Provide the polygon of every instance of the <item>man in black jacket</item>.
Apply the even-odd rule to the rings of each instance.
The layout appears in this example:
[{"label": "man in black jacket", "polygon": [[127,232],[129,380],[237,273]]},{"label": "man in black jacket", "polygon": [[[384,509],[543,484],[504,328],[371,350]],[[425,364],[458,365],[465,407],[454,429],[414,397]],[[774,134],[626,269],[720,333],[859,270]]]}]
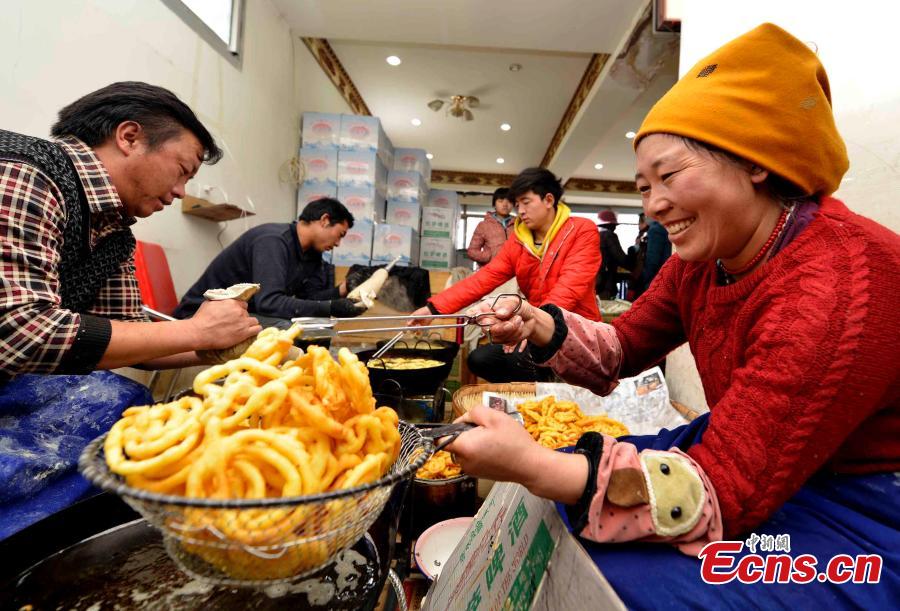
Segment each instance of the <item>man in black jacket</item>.
[{"label": "man in black jacket", "polygon": [[628,266],[627,256],[623,250],[615,230],[618,224],[616,214],[610,210],[604,210],[599,213],[600,245],[602,258],[601,267],[596,279],[596,291],[601,300],[615,299],[618,295],[618,268]]},{"label": "man in black jacket", "polygon": [[185,294],[174,314],[178,318],[188,318],[204,301],[203,293],[210,289],[223,288],[240,283],[258,283],[261,290],[249,301],[249,310],[265,327],[279,322],[267,319],[287,319],[304,316],[323,317],[333,316],[342,317],[355,316],[363,311],[346,296],[348,291],[346,282],[334,287],[334,267],[322,261],[322,253],[336,247],[354,222],[353,215],[338,201],[328,197],[308,203],[296,222],[287,224],[269,223],[253,228],[242,235],[215,258],[200,278]]}]

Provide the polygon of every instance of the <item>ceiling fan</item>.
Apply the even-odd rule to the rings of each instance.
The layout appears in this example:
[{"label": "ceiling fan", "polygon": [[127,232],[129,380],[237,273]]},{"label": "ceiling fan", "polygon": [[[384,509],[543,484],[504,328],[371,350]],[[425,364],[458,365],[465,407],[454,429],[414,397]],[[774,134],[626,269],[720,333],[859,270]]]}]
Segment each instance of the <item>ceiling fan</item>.
[{"label": "ceiling fan", "polygon": [[470,95],[453,95],[446,99],[437,98],[426,104],[430,109],[437,112],[443,108],[445,104],[449,104],[446,113],[453,117],[462,118],[466,121],[474,120],[474,116],[471,110],[480,107],[480,102],[477,97]]}]

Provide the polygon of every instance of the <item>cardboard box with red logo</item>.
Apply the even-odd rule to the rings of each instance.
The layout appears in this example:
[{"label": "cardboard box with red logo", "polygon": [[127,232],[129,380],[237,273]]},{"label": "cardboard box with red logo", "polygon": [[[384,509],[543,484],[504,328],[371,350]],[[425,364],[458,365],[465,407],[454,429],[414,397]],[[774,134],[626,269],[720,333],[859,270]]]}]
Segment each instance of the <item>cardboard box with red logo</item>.
[{"label": "cardboard box with red logo", "polygon": [[428,196],[428,187],[420,173],[413,171],[407,171],[391,170],[388,175],[388,186],[387,190],[388,198],[392,200],[425,204]]},{"label": "cardboard box with red logo", "polygon": [[338,194],[338,189],[335,184],[311,182],[302,184],[298,191],[297,202],[297,214],[298,216],[309,202],[324,198],[336,198]]},{"label": "cardboard box with red logo", "polygon": [[301,147],[299,156],[301,164],[301,174],[304,184],[309,183],[336,185],[338,176],[338,147]]},{"label": "cardboard box with red logo", "polygon": [[394,161],[392,169],[400,171],[412,171],[419,172],[426,183],[430,183],[431,179],[431,166],[424,149],[410,148],[396,148],[394,151]]},{"label": "cardboard box with red logo", "polygon": [[383,129],[380,121],[377,117],[352,115],[341,115],[340,132],[340,149],[347,150],[368,151],[377,153],[386,167],[391,168],[393,164],[394,151],[393,146]]},{"label": "cardboard box with red logo", "polygon": [[337,188],[337,199],[346,206],[353,215],[355,220],[367,220],[380,223],[384,218],[385,214],[386,200],[384,192],[374,187],[364,186],[360,187],[354,186],[342,186]]},{"label": "cardboard box with red logo", "polygon": [[457,191],[433,189],[429,191],[427,207],[457,209],[459,208],[459,197]]},{"label": "cardboard box with red logo", "polygon": [[397,265],[406,266],[417,266],[419,262],[419,236],[417,230],[407,226],[391,224],[380,224],[375,227],[374,239],[372,246],[372,265],[378,265],[387,264],[399,257]]},{"label": "cardboard box with red logo", "polygon": [[338,147],[340,143],[340,136],[342,119],[340,114],[307,112],[303,114],[301,136],[302,146],[309,148]]},{"label": "cardboard box with red logo", "polygon": [[421,222],[422,212],[422,208],[421,204],[389,200],[387,204],[386,221],[389,224],[408,226],[414,229],[419,230]]},{"label": "cardboard box with red logo", "polygon": [[382,191],[386,191],[388,172],[386,167],[375,151],[359,150],[341,150],[338,155],[337,162],[337,181],[339,186],[344,187],[348,186],[361,187],[375,187]]},{"label": "cardboard box with red logo", "polygon": [[357,220],[341,241],[341,245],[335,248],[324,258],[337,266],[351,266],[356,264],[369,266],[370,262],[375,224],[367,220]]}]

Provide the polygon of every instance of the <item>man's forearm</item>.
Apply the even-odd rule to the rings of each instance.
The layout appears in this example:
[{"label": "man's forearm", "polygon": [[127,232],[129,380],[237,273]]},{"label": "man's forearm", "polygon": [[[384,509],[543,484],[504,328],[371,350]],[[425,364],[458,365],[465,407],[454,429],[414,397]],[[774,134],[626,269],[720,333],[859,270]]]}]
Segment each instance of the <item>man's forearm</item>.
[{"label": "man's forearm", "polygon": [[147,323],[135,322],[111,321],[112,333],[110,341],[103,356],[97,366],[98,369],[109,369],[140,364],[147,365],[156,359],[172,356],[191,351],[199,347],[197,339],[189,320],[184,321]]},{"label": "man's forearm", "polygon": [[137,364],[135,367],[139,369],[153,370],[162,369],[175,369],[208,364],[201,360],[195,351],[189,351],[178,354],[154,359]]}]

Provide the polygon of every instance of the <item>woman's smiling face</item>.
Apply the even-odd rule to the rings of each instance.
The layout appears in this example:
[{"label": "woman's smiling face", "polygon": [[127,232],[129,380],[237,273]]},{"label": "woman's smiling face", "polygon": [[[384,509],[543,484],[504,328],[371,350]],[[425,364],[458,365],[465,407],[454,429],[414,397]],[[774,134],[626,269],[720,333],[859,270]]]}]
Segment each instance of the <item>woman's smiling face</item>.
[{"label": "woman's smiling face", "polygon": [[744,166],[707,151],[691,149],[680,137],[663,134],[652,134],[643,138],[638,145],[636,183],[642,197],[645,214],[662,224],[681,258],[688,261],[731,260],[738,258],[747,247],[765,217],[767,207],[761,202],[756,189],[769,174],[764,170],[754,168],[748,163]]}]

